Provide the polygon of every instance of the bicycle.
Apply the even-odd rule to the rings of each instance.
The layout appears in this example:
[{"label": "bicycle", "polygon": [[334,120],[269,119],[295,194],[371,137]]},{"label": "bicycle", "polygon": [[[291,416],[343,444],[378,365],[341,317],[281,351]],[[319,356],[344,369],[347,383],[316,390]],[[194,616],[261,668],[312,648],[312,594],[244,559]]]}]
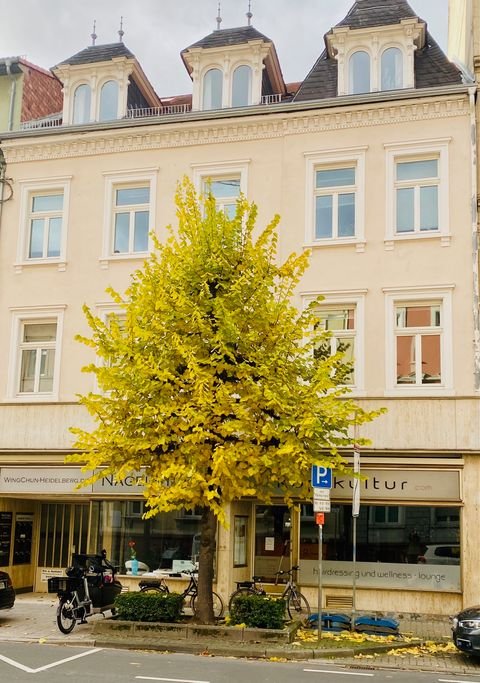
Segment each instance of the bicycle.
[{"label": "bicycle", "polygon": [[[196,577],[196,572],[183,571],[182,574],[189,576],[189,583],[181,594],[184,599],[189,598],[189,606],[195,616],[198,593],[198,585]],[[152,592],[169,593],[170,590],[163,577],[158,579],[142,579],[139,584],[140,592]],[[212,592],[213,600],[213,610],[214,616],[217,620],[223,615],[224,609],[223,599],[215,592]]]},{"label": "bicycle", "polygon": [[[298,618],[302,621],[306,620],[310,617],[311,611],[307,598],[299,591],[292,574],[300,568],[294,565],[290,570],[281,570],[276,573],[276,585],[280,576],[284,575],[288,575],[288,579],[283,592],[280,597],[285,600],[286,606],[286,610],[290,619]],[[257,595],[266,596],[267,593],[260,582],[260,577],[253,577],[253,581],[237,582],[237,590],[230,596],[228,608],[230,613],[235,599],[242,595]]]}]

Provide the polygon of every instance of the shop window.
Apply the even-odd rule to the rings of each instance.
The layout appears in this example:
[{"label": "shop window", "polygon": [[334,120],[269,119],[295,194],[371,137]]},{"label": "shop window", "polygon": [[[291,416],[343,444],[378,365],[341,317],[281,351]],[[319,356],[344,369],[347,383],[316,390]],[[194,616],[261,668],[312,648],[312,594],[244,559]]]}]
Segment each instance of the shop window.
[{"label": "shop window", "polygon": [[221,70],[216,68],[208,70],[204,77],[203,84],[203,110],[209,110],[218,109],[222,108],[223,92],[223,74]]},{"label": "shop window", "polygon": [[360,94],[370,92],[371,88],[370,81],[371,77],[370,72],[370,55],[366,52],[361,50],[353,53],[350,58],[349,63],[349,81],[350,85],[349,90],[349,94]]},{"label": "shop window", "polygon": [[385,49],[381,57],[381,90],[391,90],[398,89],[403,87],[403,56],[400,49],[394,47]]},{"label": "shop window", "polygon": [[240,107],[249,105],[251,102],[251,81],[252,71],[250,67],[245,65],[241,65],[235,69],[233,73],[232,90],[232,107]]},{"label": "shop window", "polygon": [[91,96],[91,87],[87,84],[81,84],[75,89],[73,101],[73,117],[72,124],[81,124],[90,122]]},{"label": "shop window", "polygon": [[99,120],[104,121],[115,120],[118,116],[118,97],[119,93],[118,82],[110,80],[103,84],[100,94]]}]

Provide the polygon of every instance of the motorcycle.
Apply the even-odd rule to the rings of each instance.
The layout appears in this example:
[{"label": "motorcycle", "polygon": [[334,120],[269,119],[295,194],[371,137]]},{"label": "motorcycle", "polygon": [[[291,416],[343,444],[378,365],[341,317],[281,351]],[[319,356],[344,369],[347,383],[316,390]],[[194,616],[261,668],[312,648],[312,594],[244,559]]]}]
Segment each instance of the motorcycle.
[{"label": "motorcycle", "polygon": [[101,554],[90,555],[84,554],[72,554],[72,565],[66,569],[66,576],[48,578],[48,592],[57,594],[59,601],[56,618],[59,630],[65,634],[70,634],[77,622],[81,624],[87,623],[87,619],[94,614],[109,611],[115,613],[114,602],[115,598],[122,590],[122,585],[115,577],[115,568],[106,558],[106,551],[102,550]]}]

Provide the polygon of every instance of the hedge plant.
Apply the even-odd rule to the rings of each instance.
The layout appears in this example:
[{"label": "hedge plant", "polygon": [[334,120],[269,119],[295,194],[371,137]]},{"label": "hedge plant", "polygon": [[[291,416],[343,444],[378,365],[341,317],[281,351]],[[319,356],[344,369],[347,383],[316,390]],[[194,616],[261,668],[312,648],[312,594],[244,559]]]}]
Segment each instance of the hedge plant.
[{"label": "hedge plant", "polygon": [[120,619],[128,621],[153,622],[174,622],[178,621],[182,618],[183,596],[177,593],[152,593],[136,591],[121,594],[116,597],[114,605]]},{"label": "hedge plant", "polygon": [[230,613],[230,623],[233,625],[244,624],[248,627],[274,629],[282,629],[284,625],[285,607],[285,600],[278,598],[272,598],[267,596],[246,594],[248,595],[239,595],[234,601]]}]

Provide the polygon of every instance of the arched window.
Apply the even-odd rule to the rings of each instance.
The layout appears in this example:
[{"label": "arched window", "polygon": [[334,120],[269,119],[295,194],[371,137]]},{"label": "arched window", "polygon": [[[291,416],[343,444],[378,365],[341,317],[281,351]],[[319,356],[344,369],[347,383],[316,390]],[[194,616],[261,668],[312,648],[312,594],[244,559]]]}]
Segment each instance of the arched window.
[{"label": "arched window", "polygon": [[385,50],[381,57],[381,90],[389,90],[398,89],[403,87],[403,62],[401,49],[394,47]]},{"label": "arched window", "polygon": [[220,109],[222,106],[223,78],[222,70],[217,69],[211,69],[205,74],[203,86],[203,110],[216,109]]},{"label": "arched window", "polygon": [[351,55],[349,63],[349,94],[356,94],[370,92],[370,57],[368,53],[364,51],[357,51]]},{"label": "arched window", "polygon": [[250,105],[251,75],[251,67],[243,65],[236,68],[233,74],[232,91],[232,107],[238,107]]},{"label": "arched window", "polygon": [[110,80],[104,83],[101,89],[100,97],[99,120],[104,121],[113,120],[117,118],[118,114],[118,82]]},{"label": "arched window", "polygon": [[73,124],[89,123],[90,119],[91,90],[90,86],[86,84],[82,84],[76,88],[74,93],[73,110]]}]

